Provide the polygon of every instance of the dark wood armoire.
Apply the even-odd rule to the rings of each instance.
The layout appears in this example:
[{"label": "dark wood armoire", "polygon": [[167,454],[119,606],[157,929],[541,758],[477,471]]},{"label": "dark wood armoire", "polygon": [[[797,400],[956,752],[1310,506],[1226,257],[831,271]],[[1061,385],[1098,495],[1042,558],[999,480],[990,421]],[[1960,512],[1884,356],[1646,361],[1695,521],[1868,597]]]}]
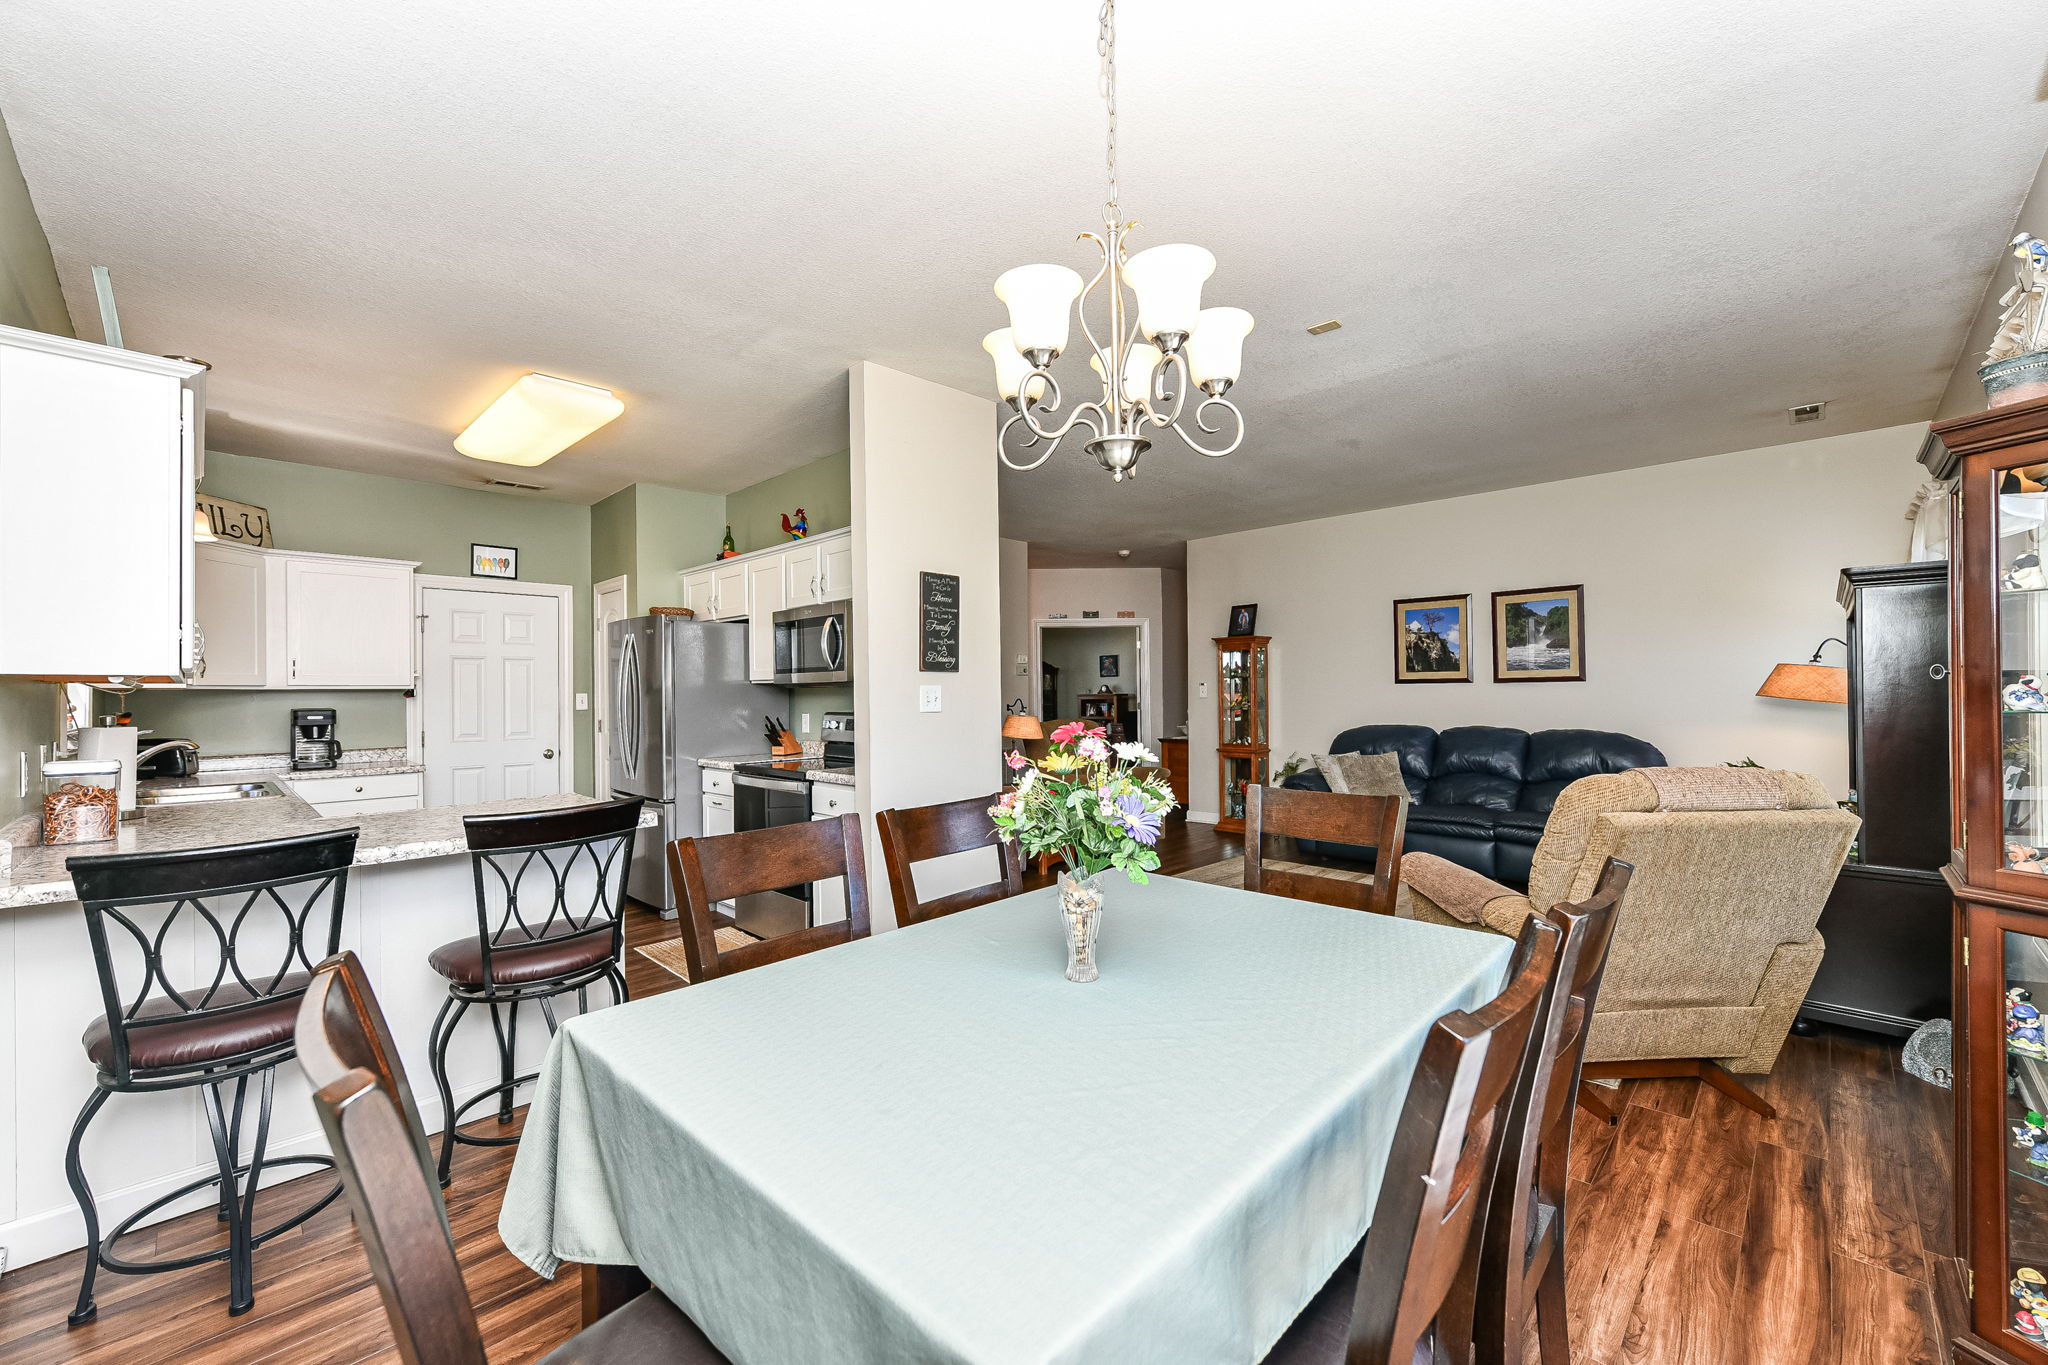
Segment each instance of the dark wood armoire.
[{"label": "dark wood armoire", "polygon": [[1902,1036],[1926,1020],[1950,1014],[1950,895],[1939,870],[1949,860],[1948,564],[1942,561],[1844,569],[1837,595],[1847,614],[1850,769],[1863,829],[1818,923],[1828,950],[1801,1012],[1804,1016]]}]

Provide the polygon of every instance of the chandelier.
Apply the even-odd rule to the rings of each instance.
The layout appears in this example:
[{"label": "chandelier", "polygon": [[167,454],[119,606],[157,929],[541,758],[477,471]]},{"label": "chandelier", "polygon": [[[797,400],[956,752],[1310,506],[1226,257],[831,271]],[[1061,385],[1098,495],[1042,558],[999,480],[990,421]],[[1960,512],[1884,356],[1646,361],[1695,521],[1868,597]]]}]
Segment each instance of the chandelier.
[{"label": "chandelier", "polygon": [[[1242,308],[1201,308],[1201,285],[1215,270],[1215,258],[1207,249],[1182,243],[1157,246],[1126,256],[1125,237],[1140,224],[1123,221],[1118,197],[1114,0],[1104,0],[1099,17],[1100,88],[1107,109],[1107,190],[1103,233],[1083,232],[1076,239],[1092,241],[1101,253],[1101,266],[1085,286],[1078,272],[1057,264],[1031,264],[1006,271],[995,281],[995,293],[1008,308],[1011,326],[991,332],[982,343],[995,365],[998,391],[1011,413],[998,432],[998,457],[1012,469],[1033,470],[1047,461],[1065,437],[1080,427],[1091,434],[1083,445],[1118,482],[1134,476],[1136,463],[1151,444],[1147,432],[1169,426],[1195,452],[1215,459],[1232,453],[1244,438],[1243,414],[1225,396],[1239,376],[1243,342],[1254,321]],[[1090,364],[1101,382],[1101,401],[1077,403],[1061,417],[1062,393],[1050,366],[1067,348],[1075,317],[1091,349]],[[1194,389],[1201,390],[1191,416],[1202,435],[1232,434],[1221,448],[1206,447],[1181,421]],[[1092,330],[1087,313],[1089,299],[1101,287],[1107,310],[1106,343]],[[1046,447],[1027,463],[1012,457],[1012,431],[1022,425],[1018,453]]]}]

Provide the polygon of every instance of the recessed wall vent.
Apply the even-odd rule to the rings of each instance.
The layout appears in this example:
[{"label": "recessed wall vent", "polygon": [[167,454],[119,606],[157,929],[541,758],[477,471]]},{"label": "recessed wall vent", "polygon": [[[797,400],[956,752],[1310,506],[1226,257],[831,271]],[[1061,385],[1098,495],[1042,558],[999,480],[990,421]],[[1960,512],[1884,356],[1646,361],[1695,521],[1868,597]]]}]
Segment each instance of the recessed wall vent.
[{"label": "recessed wall vent", "polygon": [[490,487],[520,491],[545,491],[547,486],[496,478],[481,480],[485,487]]},{"label": "recessed wall vent", "polygon": [[1822,401],[1794,406],[1787,410],[1791,423],[1798,424],[1824,420],[1827,401]]}]

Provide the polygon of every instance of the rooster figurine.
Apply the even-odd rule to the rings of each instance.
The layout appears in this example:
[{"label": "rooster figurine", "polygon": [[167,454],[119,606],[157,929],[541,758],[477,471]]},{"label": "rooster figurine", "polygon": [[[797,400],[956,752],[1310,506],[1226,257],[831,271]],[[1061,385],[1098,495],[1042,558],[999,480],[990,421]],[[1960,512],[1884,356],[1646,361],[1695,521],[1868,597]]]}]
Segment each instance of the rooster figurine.
[{"label": "rooster figurine", "polygon": [[795,513],[794,522],[788,513],[781,514],[781,525],[783,530],[792,540],[804,538],[808,532],[804,509],[798,508]]}]

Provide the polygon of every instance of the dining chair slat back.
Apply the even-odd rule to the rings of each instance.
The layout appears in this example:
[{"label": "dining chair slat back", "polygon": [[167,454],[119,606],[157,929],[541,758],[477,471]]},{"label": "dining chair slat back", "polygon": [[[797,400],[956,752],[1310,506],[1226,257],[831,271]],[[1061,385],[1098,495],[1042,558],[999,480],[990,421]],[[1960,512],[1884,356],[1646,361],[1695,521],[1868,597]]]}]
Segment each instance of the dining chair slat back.
[{"label": "dining chair slat back", "polygon": [[[682,916],[680,931],[691,981],[698,982],[779,961],[870,936],[870,912],[860,816],[849,814],[829,819],[715,836],[682,838],[670,843],[667,852],[670,878]],[[723,951],[716,946],[716,904],[744,895],[833,878],[845,877],[845,919],[809,927]]]},{"label": "dining chair slat back", "polygon": [[1519,1094],[1514,1098],[1481,1253],[1475,1332],[1478,1365],[1520,1365],[1527,1357],[1527,1325],[1534,1314],[1541,1365],[1571,1365],[1565,1292],[1565,1225],[1571,1139],[1588,1030],[1633,866],[1609,856],[1590,897],[1579,903],[1558,903],[1545,916],[1560,931],[1556,988],[1546,1006]]},{"label": "dining chair slat back", "polygon": [[294,1029],[300,1064],[315,1090],[313,1098],[356,1220],[402,1358],[409,1365],[484,1365],[487,1359],[476,1316],[461,1274],[434,1165],[385,1020],[355,954],[347,951],[320,963],[301,1002]]},{"label": "dining chair slat back", "polygon": [[[884,810],[877,816],[881,842],[899,926],[922,922],[1019,894],[1023,890],[1022,859],[1015,843],[999,839],[988,809],[999,799],[993,795],[919,807]],[[999,875],[996,880],[929,900],[920,900],[912,872],[917,863],[992,846],[997,854]]]},{"label": "dining chair slat back", "polygon": [[[1308,791],[1253,785],[1246,792],[1244,887],[1251,891],[1389,915],[1394,913],[1400,883],[1399,866],[1408,802],[1403,796],[1374,796]],[[1278,836],[1375,848],[1374,874],[1368,883],[1272,866],[1270,841]]]}]

